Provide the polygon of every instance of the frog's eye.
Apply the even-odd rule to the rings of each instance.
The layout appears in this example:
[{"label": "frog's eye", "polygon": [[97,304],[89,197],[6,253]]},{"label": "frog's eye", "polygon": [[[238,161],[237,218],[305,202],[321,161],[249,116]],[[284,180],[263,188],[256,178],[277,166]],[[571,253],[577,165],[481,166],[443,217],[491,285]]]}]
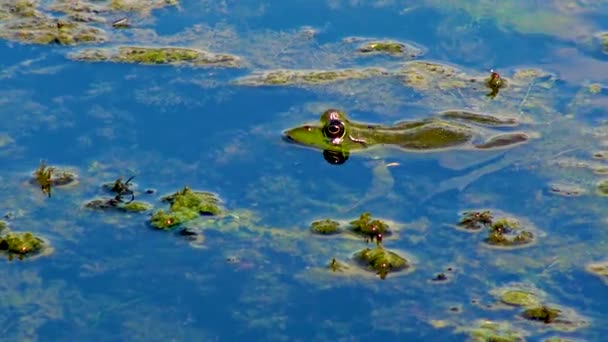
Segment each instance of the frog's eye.
[{"label": "frog's eye", "polygon": [[338,120],[332,120],[324,127],[323,131],[325,136],[331,139],[340,138],[342,138],[345,134],[345,127],[342,121]]}]

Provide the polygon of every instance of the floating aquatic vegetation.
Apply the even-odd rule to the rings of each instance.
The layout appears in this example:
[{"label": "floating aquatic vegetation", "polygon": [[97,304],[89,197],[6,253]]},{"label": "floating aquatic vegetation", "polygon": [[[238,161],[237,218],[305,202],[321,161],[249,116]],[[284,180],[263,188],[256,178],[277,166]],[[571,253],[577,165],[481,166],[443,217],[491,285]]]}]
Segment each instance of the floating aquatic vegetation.
[{"label": "floating aquatic vegetation", "polygon": [[327,235],[339,234],[341,232],[339,228],[340,224],[339,222],[328,219],[321,220],[315,221],[311,223],[311,231],[316,234]]},{"label": "floating aquatic vegetation", "polygon": [[184,65],[196,67],[238,67],[241,63],[240,58],[236,56],[227,54],[218,54],[196,49],[173,47],[149,47],[121,46],[118,50],[106,48],[85,49],[69,55],[71,59],[79,61],[94,62],[106,62],[131,63],[149,65]]},{"label": "floating aquatic vegetation", "polygon": [[444,89],[464,88],[470,85],[469,78],[462,72],[454,67],[444,64],[428,61],[411,61],[404,64],[398,73],[402,78],[403,83],[407,86],[419,91],[424,91],[433,88]]},{"label": "floating aquatic vegetation", "polygon": [[586,189],[577,185],[569,184],[554,183],[549,185],[549,189],[550,193],[562,196],[569,197],[576,197],[584,195],[588,192]]},{"label": "floating aquatic vegetation", "polygon": [[51,198],[51,192],[53,187],[58,187],[67,186],[75,183],[76,179],[76,174],[71,171],[47,166],[45,161],[41,161],[39,168],[33,173],[33,177],[30,182],[32,184],[36,184],[40,186],[42,193]]},{"label": "floating aquatic vegetation", "polygon": [[381,279],[385,279],[389,272],[395,272],[404,270],[410,267],[408,260],[405,259],[394,252],[385,249],[381,246],[377,246],[375,249],[366,248],[354,254],[354,258],[359,264],[366,268],[375,272],[379,275]]},{"label": "floating aquatic vegetation", "polygon": [[540,321],[547,324],[554,322],[556,318],[560,317],[561,310],[556,309],[552,308],[543,305],[533,308],[527,309],[522,313],[522,317],[523,317],[529,320],[536,321]]},{"label": "floating aquatic vegetation", "polygon": [[463,228],[467,230],[479,230],[486,227],[492,223],[493,217],[492,213],[488,209],[483,211],[467,211],[463,213],[463,217],[458,224],[458,226]]},{"label": "floating aquatic vegetation", "polygon": [[105,23],[106,19],[101,15],[109,13],[110,9],[107,5],[105,6],[101,3],[97,2],[93,3],[88,1],[80,0],[57,0],[48,6],[49,11],[62,13],[72,20],[79,22],[94,22]]},{"label": "floating aquatic vegetation", "polygon": [[540,290],[535,287],[528,284],[517,283],[495,289],[490,292],[502,303],[511,307],[531,307],[539,305],[541,301],[546,295]]},{"label": "floating aquatic vegetation", "polygon": [[154,207],[149,203],[141,201],[132,201],[124,202],[116,199],[116,198],[102,198],[94,199],[86,203],[85,207],[90,209],[107,210],[115,210],[127,212],[143,212],[151,210]]},{"label": "floating aquatic vegetation", "polygon": [[154,213],[151,218],[151,222],[152,226],[158,229],[169,229],[188,221],[192,220],[202,215],[206,215],[213,216],[220,215],[223,211],[220,206],[220,202],[216,195],[212,193],[192,190],[186,186],[184,189],[168,196],[163,197],[163,201],[170,202],[169,211],[159,210]]},{"label": "floating aquatic vegetation", "polygon": [[52,250],[43,239],[29,232],[16,232],[10,231],[7,224],[3,221],[0,221],[0,251],[7,254],[9,260],[12,260],[15,255],[21,260],[31,257],[43,254],[43,252],[48,252],[44,254],[49,254]]},{"label": "floating aquatic vegetation", "polygon": [[528,334],[523,331],[514,327],[508,322],[498,322],[486,320],[480,320],[475,322],[474,327],[462,329],[460,330],[465,330],[469,335],[472,341],[479,342],[495,341],[506,342],[521,342],[525,341],[525,336]]},{"label": "floating aquatic vegetation", "polygon": [[137,0],[109,0],[109,8],[113,10],[124,11],[147,11],[168,6],[177,6],[180,2],[177,0],[149,0],[145,1]]},{"label": "floating aquatic vegetation", "polygon": [[257,72],[251,75],[236,80],[234,84],[252,86],[285,85],[321,84],[349,80],[391,76],[390,72],[381,68],[354,68],[350,69],[320,70],[276,70],[261,72]]},{"label": "floating aquatic vegetation", "polygon": [[349,268],[349,266],[345,263],[341,262],[335,258],[332,258],[327,267],[333,272],[344,272],[348,270]]},{"label": "floating aquatic vegetation", "polygon": [[590,323],[585,318],[579,315],[573,310],[556,306],[556,305],[543,304],[532,307],[526,309],[520,314],[522,318],[531,321],[541,323],[546,327],[551,329],[563,331],[572,331],[577,330],[588,325]]},{"label": "floating aquatic vegetation", "polygon": [[38,17],[43,14],[38,10],[38,1],[32,0],[14,0],[12,1],[6,1],[0,2],[0,20],[27,18]]},{"label": "floating aquatic vegetation", "polygon": [[603,261],[599,262],[595,262],[587,264],[585,268],[589,272],[601,278],[604,282],[604,283],[608,285],[608,261]]},{"label": "floating aquatic vegetation", "polygon": [[608,179],[605,179],[598,182],[597,187],[596,193],[601,196],[608,196]]},{"label": "floating aquatic vegetation", "polygon": [[457,226],[465,230],[479,232],[483,227],[488,232],[488,236],[483,241],[490,246],[503,247],[513,247],[529,245],[537,239],[531,227],[523,227],[519,220],[509,217],[500,217],[496,218],[494,214],[489,210],[474,210],[472,211],[466,211],[462,213],[463,216]]},{"label": "floating aquatic vegetation", "polygon": [[42,14],[29,17],[24,17],[17,20],[8,20],[0,24],[0,38],[35,44],[50,44],[71,45],[95,43],[100,43],[107,40],[105,32],[101,29],[71,20],[55,18]]},{"label": "floating aquatic vegetation", "polygon": [[412,58],[417,57],[422,54],[422,50],[410,45],[401,42],[388,40],[379,40],[377,41],[373,41],[367,42],[362,45],[358,48],[358,51],[363,54],[387,54],[395,56],[406,56]]},{"label": "floating aquatic vegetation", "polygon": [[365,237],[366,241],[376,239],[377,243],[380,244],[383,237],[391,235],[391,232],[387,223],[379,219],[372,219],[370,212],[366,212],[361,214],[359,218],[350,222],[351,227],[352,231],[360,235]]},{"label": "floating aquatic vegetation", "polygon": [[521,224],[516,220],[508,218],[501,218],[494,221],[489,229],[489,235],[485,240],[486,243],[490,245],[506,247],[517,246],[530,244],[535,238],[533,233],[527,230],[522,229]]}]

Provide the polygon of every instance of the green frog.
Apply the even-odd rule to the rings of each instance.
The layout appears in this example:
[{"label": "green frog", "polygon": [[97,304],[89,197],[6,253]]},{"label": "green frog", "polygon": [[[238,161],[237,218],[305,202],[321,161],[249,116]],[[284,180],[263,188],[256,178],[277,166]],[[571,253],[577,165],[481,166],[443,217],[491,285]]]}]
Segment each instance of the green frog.
[{"label": "green frog", "polygon": [[289,129],[283,133],[287,140],[298,144],[322,150],[325,158],[330,164],[341,164],[348,160],[349,153],[369,149],[376,146],[392,146],[408,151],[436,151],[450,149],[465,149],[488,150],[511,147],[527,142],[531,136],[524,132],[507,132],[493,130],[489,128],[508,127],[516,126],[518,122],[512,118],[505,119],[485,114],[457,110],[447,111],[432,117],[418,120],[397,122],[393,125],[379,125],[355,122],[350,120],[343,111],[335,109],[328,109],[321,116],[319,124],[307,124]]}]

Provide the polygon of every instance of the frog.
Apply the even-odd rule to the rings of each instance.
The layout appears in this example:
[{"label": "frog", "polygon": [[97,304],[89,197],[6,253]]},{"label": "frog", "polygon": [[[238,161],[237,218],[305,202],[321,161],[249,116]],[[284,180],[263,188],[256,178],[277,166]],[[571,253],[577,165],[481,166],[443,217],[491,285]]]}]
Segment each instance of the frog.
[{"label": "frog", "polygon": [[350,153],[367,150],[380,146],[393,147],[404,151],[415,152],[422,152],[443,151],[451,149],[476,150],[490,150],[510,148],[530,141],[531,134],[521,131],[508,132],[495,130],[499,128],[518,126],[518,121],[514,118],[505,118],[464,110],[448,110],[426,118],[397,122],[392,125],[372,124],[353,121],[348,117],[344,111],[337,109],[328,109],[322,113],[319,123],[310,123],[291,128],[283,132],[285,139],[289,142],[323,151],[323,155],[326,161],[335,165],[343,164],[349,157]]}]

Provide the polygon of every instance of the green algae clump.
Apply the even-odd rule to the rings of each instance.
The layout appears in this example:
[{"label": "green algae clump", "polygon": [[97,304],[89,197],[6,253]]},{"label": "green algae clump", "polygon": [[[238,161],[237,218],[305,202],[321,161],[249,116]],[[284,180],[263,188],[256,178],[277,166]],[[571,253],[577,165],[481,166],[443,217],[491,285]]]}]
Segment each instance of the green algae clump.
[{"label": "green algae clump", "polygon": [[501,218],[492,224],[489,230],[489,234],[485,241],[487,244],[498,246],[513,246],[526,245],[530,243],[534,240],[534,234],[529,231],[521,229],[521,226],[519,222],[511,219]]},{"label": "green algae clump", "polygon": [[399,56],[407,54],[411,57],[418,57],[421,53],[420,49],[417,49],[396,41],[385,40],[383,41],[374,41],[366,43],[359,47],[358,51],[363,54],[387,54],[397,56]]},{"label": "green algae clump", "polygon": [[469,334],[471,338],[471,341],[480,342],[486,342],[490,341],[495,342],[520,342],[524,341],[524,334],[512,327],[509,323],[505,322],[481,321],[477,321],[477,327],[469,329]]},{"label": "green algae clump", "polygon": [[375,272],[379,275],[381,279],[385,279],[389,272],[394,272],[406,269],[410,267],[408,261],[394,252],[387,250],[380,246],[373,249],[367,248],[355,253],[354,258],[360,265]]},{"label": "green algae clump", "polygon": [[220,205],[220,201],[215,194],[207,192],[193,191],[189,187],[185,187],[184,189],[173,194],[162,198],[162,200],[170,203],[169,211],[159,210],[152,215],[151,220],[152,226],[158,229],[168,229],[183,223],[194,219],[202,215],[207,215],[212,216],[219,215],[223,212]]},{"label": "green algae clump", "polygon": [[70,55],[73,60],[93,62],[101,62],[106,61],[122,63],[131,63],[149,65],[183,65],[203,67],[204,66],[229,67],[236,67],[240,65],[240,58],[229,54],[217,54],[205,51],[187,48],[173,47],[151,47],[123,46],[116,51],[111,49],[100,48],[94,49],[86,49]]},{"label": "green algae clump", "polygon": [[324,235],[329,235],[336,234],[340,233],[339,226],[339,222],[328,219],[324,219],[326,220],[321,220],[315,221],[311,223],[311,231],[314,233]]},{"label": "green algae clump", "polygon": [[526,307],[536,305],[538,304],[538,300],[537,296],[531,293],[520,290],[507,290],[500,295],[500,301],[505,304],[515,306],[521,306]]},{"label": "green algae clump", "polygon": [[554,322],[556,318],[560,316],[561,310],[556,309],[548,307],[544,305],[525,310],[521,315],[525,318],[529,320],[538,321],[548,324]]},{"label": "green algae clump", "polygon": [[29,232],[17,233],[19,232],[10,232],[5,235],[0,237],[0,250],[8,253],[9,260],[12,260],[13,255],[17,255],[21,261],[26,257],[28,257],[39,254],[45,246],[45,244],[43,240],[35,236]]},{"label": "green algae clump", "polygon": [[352,231],[358,234],[362,235],[366,237],[373,238],[379,234],[386,235],[391,235],[388,224],[378,219],[372,219],[370,212],[363,212],[359,218],[350,222],[352,227]]}]

